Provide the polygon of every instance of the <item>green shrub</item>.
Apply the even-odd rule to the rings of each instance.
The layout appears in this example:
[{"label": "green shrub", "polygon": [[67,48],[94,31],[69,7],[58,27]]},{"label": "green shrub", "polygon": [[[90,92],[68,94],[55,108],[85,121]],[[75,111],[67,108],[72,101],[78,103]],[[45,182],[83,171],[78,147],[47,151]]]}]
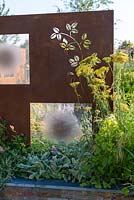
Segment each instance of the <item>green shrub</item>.
[{"label": "green shrub", "polygon": [[134,106],[131,106],[128,111],[122,111],[121,116],[115,115],[111,115],[104,120],[102,122],[100,126],[99,132],[97,134],[92,147],[93,152],[91,157],[83,157],[82,162],[82,166],[80,173],[85,173],[86,180],[82,180],[83,185],[93,185],[98,188],[109,188],[116,184],[123,183],[127,183],[134,184],[134,119],[133,121]]}]

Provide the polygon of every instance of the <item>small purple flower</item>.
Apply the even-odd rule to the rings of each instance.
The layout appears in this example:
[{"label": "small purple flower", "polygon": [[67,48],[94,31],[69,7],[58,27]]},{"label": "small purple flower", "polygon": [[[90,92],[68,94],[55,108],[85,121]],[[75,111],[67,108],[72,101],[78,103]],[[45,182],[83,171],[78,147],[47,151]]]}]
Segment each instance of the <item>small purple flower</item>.
[{"label": "small purple flower", "polygon": [[57,147],[53,146],[52,146],[51,150],[54,152],[57,152],[58,151]]}]

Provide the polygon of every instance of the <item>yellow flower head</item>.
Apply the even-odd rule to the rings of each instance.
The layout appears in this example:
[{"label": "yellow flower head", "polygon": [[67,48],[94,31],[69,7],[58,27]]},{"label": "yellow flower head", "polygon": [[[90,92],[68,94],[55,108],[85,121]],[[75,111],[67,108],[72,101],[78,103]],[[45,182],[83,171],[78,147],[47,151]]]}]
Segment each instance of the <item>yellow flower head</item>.
[{"label": "yellow flower head", "polygon": [[128,111],[129,109],[127,104],[123,103],[120,104],[122,105],[120,105],[122,110],[124,111]]},{"label": "yellow flower head", "polygon": [[71,85],[70,86],[73,88],[77,88],[80,83],[81,82],[73,82],[69,84]]},{"label": "yellow flower head", "polygon": [[104,62],[108,64],[111,63],[112,60],[111,57],[105,57],[104,56],[103,61],[106,61]]},{"label": "yellow flower head", "polygon": [[105,83],[103,79],[97,78],[96,77],[92,79],[92,83],[95,85],[104,85]]},{"label": "yellow flower head", "polygon": [[90,64],[93,68],[93,66],[97,66],[95,65],[102,62],[101,61],[98,57],[96,53],[91,54],[93,55],[87,57],[80,62],[80,64],[84,64],[85,65]]},{"label": "yellow flower head", "polygon": [[98,114],[100,113],[100,110],[96,109],[98,110],[95,110],[95,113]]},{"label": "yellow flower head", "polygon": [[109,71],[109,67],[102,66],[101,68],[95,70],[95,75],[96,73],[97,77],[101,78],[105,78],[105,76],[108,72]]},{"label": "yellow flower head", "polygon": [[118,63],[126,63],[128,60],[128,55],[122,52],[119,51],[117,52],[116,53],[111,55],[110,57],[111,57],[113,62]]},{"label": "yellow flower head", "polygon": [[76,68],[76,74],[79,78],[81,76],[86,77],[92,74],[93,72],[93,70],[89,64],[87,65],[82,64],[80,65]]},{"label": "yellow flower head", "polygon": [[89,111],[93,108],[88,106],[87,106],[85,107],[84,108],[85,111]]},{"label": "yellow flower head", "polygon": [[117,127],[118,123],[114,114],[112,114],[106,118],[107,123],[109,126],[113,126],[113,128]]},{"label": "yellow flower head", "polygon": [[92,54],[92,55],[87,57],[80,62],[80,64],[76,69],[76,74],[79,78],[81,76],[85,77],[90,76],[93,72],[93,67],[97,65],[97,64],[101,62],[102,61],[98,58],[96,53]]},{"label": "yellow flower head", "polygon": [[82,107],[80,106],[74,106],[75,109],[80,109]]}]

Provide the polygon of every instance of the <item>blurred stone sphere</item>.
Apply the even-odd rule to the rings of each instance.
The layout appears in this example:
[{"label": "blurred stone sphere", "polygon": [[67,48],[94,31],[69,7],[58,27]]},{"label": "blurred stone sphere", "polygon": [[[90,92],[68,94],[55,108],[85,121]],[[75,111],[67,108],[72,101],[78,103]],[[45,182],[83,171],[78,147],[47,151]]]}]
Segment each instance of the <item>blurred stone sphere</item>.
[{"label": "blurred stone sphere", "polygon": [[81,134],[80,128],[76,116],[72,113],[71,112],[57,111],[58,112],[50,113],[49,113],[45,123],[46,124],[48,137],[54,137],[52,138],[65,141],[69,140],[67,141],[71,140]]}]

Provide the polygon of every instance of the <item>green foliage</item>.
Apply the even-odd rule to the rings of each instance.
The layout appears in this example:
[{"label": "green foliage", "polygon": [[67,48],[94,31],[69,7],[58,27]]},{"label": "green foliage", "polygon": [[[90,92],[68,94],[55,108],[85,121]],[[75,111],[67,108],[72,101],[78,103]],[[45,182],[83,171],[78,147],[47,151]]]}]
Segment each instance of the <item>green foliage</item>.
[{"label": "green foliage", "polygon": [[113,185],[118,184],[121,182],[128,182],[134,184],[134,148],[133,144],[134,138],[134,123],[132,122],[133,118],[134,107],[131,107],[129,112],[122,111],[121,122],[118,116],[111,115],[104,120],[103,120],[101,124],[100,129],[95,138],[92,148],[94,151],[92,157],[85,157],[81,158],[82,166],[80,173],[85,173],[86,179],[82,181],[84,183],[81,185],[93,185],[97,188],[109,188]]},{"label": "green foliage", "polygon": [[[81,98],[80,94],[78,92],[79,88],[82,87],[81,78],[82,76],[86,80],[89,90],[93,95],[93,99],[96,106],[96,111],[97,109],[100,111],[101,117],[104,117],[110,110],[109,101],[110,103],[111,97],[111,89],[109,85],[106,82],[107,73],[112,69],[109,65],[111,64],[107,63],[108,65],[100,67],[99,69],[96,69],[98,64],[100,64],[102,61],[98,58],[97,53],[93,53],[87,57],[85,58],[84,59],[83,51],[84,49],[88,50],[90,46],[91,42],[88,38],[88,36],[86,32],[81,35],[80,42],[73,34],[79,33],[78,28],[78,23],[76,22],[71,23],[73,24],[66,24],[66,28],[67,32],[61,32],[59,28],[55,27],[53,28],[53,32],[50,37],[52,39],[50,40],[57,39],[58,41],[62,40],[62,43],[60,43],[60,47],[66,51],[79,50],[79,55],[75,55],[74,58],[69,58],[69,62],[72,68],[72,72],[67,73],[71,75],[71,80],[69,85],[73,88],[77,98],[77,101],[80,102]],[[119,60],[119,58],[124,61],[124,53],[123,55],[119,52],[115,57],[113,54],[113,59]],[[110,58],[111,62],[112,58]]]},{"label": "green foliage", "polygon": [[23,134],[19,136],[17,134],[14,128],[14,126],[9,124],[8,121],[1,117],[0,118],[0,146],[4,147],[5,148],[12,148],[10,149],[15,148],[20,149],[24,147],[25,145],[25,139]]},{"label": "green foliage", "polygon": [[8,15],[10,10],[8,9],[10,8],[6,8],[5,0],[1,0],[0,5],[0,16],[7,16]]},{"label": "green foliage", "polygon": [[45,126],[43,120],[43,110],[46,110],[45,105],[41,104],[32,104],[30,110],[31,108],[31,113],[30,111],[31,115],[30,117],[31,123],[30,121],[31,125],[31,133],[33,137],[36,137],[37,135],[41,137],[42,137],[42,134],[44,126]]},{"label": "green foliage", "polygon": [[51,149],[42,154],[38,154],[36,155],[31,153],[26,156],[23,156],[21,161],[17,166],[16,171],[16,175],[19,176],[26,178],[39,180],[42,179],[62,179],[66,181],[70,180],[75,181],[76,179],[76,175],[74,174],[78,164],[78,152],[80,152],[80,149],[78,144],[72,143],[74,144],[65,145],[65,143],[61,143],[56,145],[57,151],[54,151]]},{"label": "green foliage", "polygon": [[133,143],[134,139],[134,124],[133,119],[134,107],[133,105],[129,107],[129,111],[122,110],[121,118],[119,118],[118,113],[112,114],[105,118],[101,123],[99,131],[95,138],[93,140],[92,134],[88,131],[88,127],[86,127],[87,120],[89,116],[84,114],[81,118],[82,127],[85,132],[79,141],[75,141],[69,144],[61,143],[53,144],[49,141],[45,139],[40,141],[38,140],[34,140],[30,147],[26,149],[23,147],[20,152],[20,147],[7,149],[4,153],[0,153],[0,157],[2,161],[0,164],[1,174],[1,186],[12,177],[20,177],[39,180],[44,179],[62,179],[68,181],[79,182],[83,186],[94,186],[97,188],[110,188],[114,185],[127,182],[131,184],[124,187],[122,190],[124,194],[127,194],[128,190],[132,190],[134,182],[134,147]]},{"label": "green foliage", "polygon": [[53,145],[54,145],[53,143],[44,137],[40,138],[42,139],[37,138],[33,138],[32,141],[31,145],[27,148],[27,152],[28,152],[35,155],[38,154],[42,154],[48,151],[50,151],[50,150],[52,146]]},{"label": "green foliage", "polygon": [[109,71],[109,67],[107,66],[103,66],[98,69],[96,69],[94,68],[98,65],[97,64],[101,63],[101,60],[98,58],[96,53],[95,53],[81,61],[79,64],[79,66],[75,69],[77,77],[83,77],[85,78],[90,91],[93,95],[94,101],[96,105],[96,111],[97,109],[100,111],[101,115],[101,117],[103,117],[108,114],[108,113],[110,110],[109,105],[109,101],[112,96],[111,95],[111,90],[110,86],[106,84],[106,78],[107,74]]},{"label": "green foliage", "polygon": [[113,1],[111,0],[61,0],[63,3],[66,10],[79,12],[86,11],[95,10],[101,7],[103,7],[107,9],[108,9],[109,5],[113,3]]},{"label": "green foliage", "polygon": [[11,178],[13,174],[12,175],[13,167],[12,169],[13,165],[13,157],[9,156],[7,156],[4,154],[0,154],[0,162],[1,160],[0,165],[0,190],[4,187],[5,183],[9,181]]},{"label": "green foliage", "polygon": [[126,101],[128,105],[133,103],[134,101],[134,92],[133,94],[134,88],[134,63],[132,62],[129,63],[129,62],[125,65],[121,64],[115,64],[114,68],[115,80],[114,79],[115,83],[116,98],[121,98],[121,100]]},{"label": "green foliage", "polygon": [[119,49],[124,49],[133,48],[134,46],[134,44],[129,40],[125,40],[119,45]]},{"label": "green foliage", "polygon": [[[4,151],[2,153],[0,150],[0,190],[2,190],[5,185],[5,183],[11,180],[14,176],[14,175],[16,168],[16,164],[20,162],[21,158],[26,152],[25,146],[23,142],[23,146],[22,144],[22,140],[15,139],[15,140],[9,143],[8,143],[9,145],[6,144],[4,147]],[[12,142],[12,146],[11,144]]]},{"label": "green foliage", "polygon": [[[0,122],[0,179],[0,186],[3,187],[4,183],[13,177],[20,177],[39,180],[42,179],[61,179],[68,181],[78,182],[83,186],[93,186],[96,188],[110,188],[114,185],[129,183],[128,186],[123,187],[122,192],[126,194],[133,189],[134,181],[134,119],[133,115],[134,111],[134,100],[133,96],[134,82],[134,72],[133,61],[127,63],[128,56],[121,52],[119,52],[103,59],[105,61],[106,65],[99,68],[96,68],[101,62],[96,53],[94,53],[83,59],[82,47],[88,49],[90,43],[86,33],[82,34],[80,43],[72,35],[78,33],[77,23],[74,23],[66,25],[66,30],[70,33],[62,33],[57,27],[53,28],[54,33],[51,35],[51,39],[62,40],[60,47],[67,51],[76,49],[78,47],[80,56],[76,55],[72,58],[69,59],[69,64],[74,67],[74,72],[77,77],[75,81],[70,83],[70,85],[78,96],[77,89],[80,85],[80,77],[85,79],[89,88],[91,89],[96,105],[96,115],[95,121],[99,120],[99,128],[95,138],[93,136],[89,122],[91,121],[90,108],[86,106],[80,121],[81,129],[83,133],[82,137],[78,140],[68,144],[62,143],[53,143],[45,139],[38,140],[34,139],[30,147],[26,148],[24,142],[24,137],[16,134],[14,127],[1,117]],[[111,96],[111,89],[106,83],[106,76],[110,69],[112,71],[111,62],[116,61],[114,73],[115,77],[115,85],[114,83],[115,96]],[[42,114],[38,105],[35,110],[33,110],[32,115],[33,131],[40,132],[40,127],[35,123],[42,119]],[[110,115],[108,103],[110,98],[115,98],[114,113]]]},{"label": "green foliage", "polygon": [[[14,45],[15,44],[19,41],[19,36],[16,34],[10,36],[8,35],[0,35],[0,43],[10,43]],[[11,9],[7,8],[5,0],[0,0],[0,16],[7,16],[10,14],[10,10]]]},{"label": "green foliage", "polygon": [[124,187],[121,191],[124,193],[122,194],[128,195],[130,191],[127,187]]},{"label": "green foliage", "polygon": [[16,167],[16,163],[20,161],[22,155],[26,153],[25,144],[25,139],[23,135],[19,136],[17,134],[14,128],[14,126],[9,124],[4,118],[0,117],[0,190],[4,187],[5,183],[11,179],[14,175],[14,172]]},{"label": "green foliage", "polygon": [[[87,108],[83,113],[82,111],[82,114],[80,122],[80,127],[83,134],[84,132],[84,135],[92,134],[92,113],[90,109],[90,107],[84,107]],[[80,111],[79,112],[80,114]]]}]

